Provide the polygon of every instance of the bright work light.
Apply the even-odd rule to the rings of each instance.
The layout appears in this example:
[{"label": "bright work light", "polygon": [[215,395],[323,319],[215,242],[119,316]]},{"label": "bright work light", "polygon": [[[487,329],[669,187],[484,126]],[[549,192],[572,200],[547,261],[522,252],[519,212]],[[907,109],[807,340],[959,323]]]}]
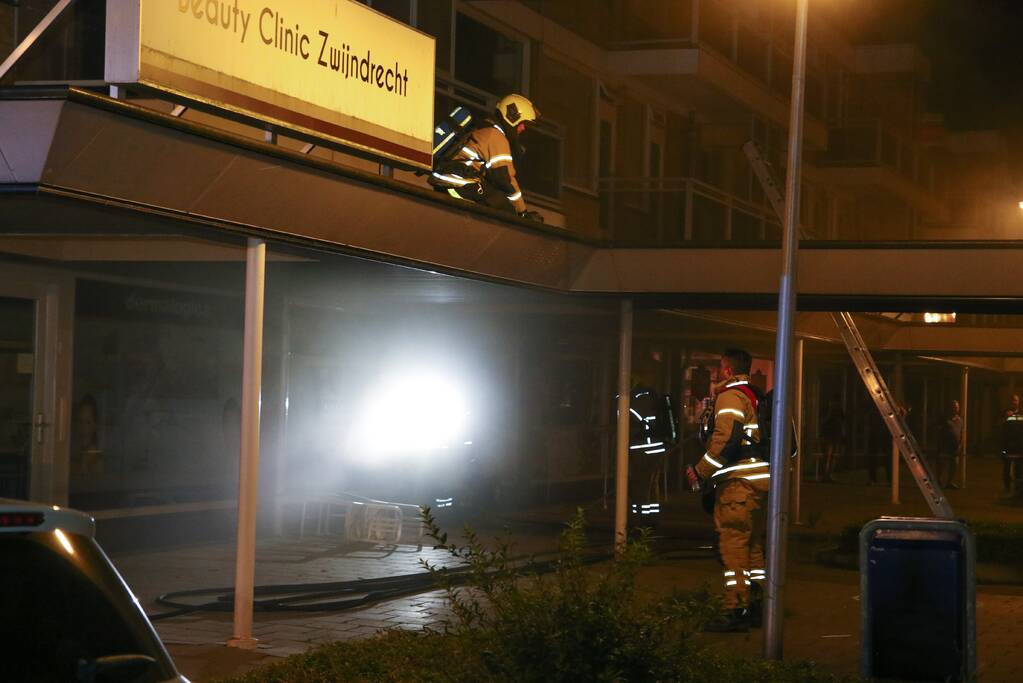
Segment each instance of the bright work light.
[{"label": "bright work light", "polygon": [[468,440],[469,412],[464,389],[440,372],[416,372],[390,375],[369,392],[354,426],[352,445],[356,454],[364,454],[376,460],[424,453],[464,444]]}]

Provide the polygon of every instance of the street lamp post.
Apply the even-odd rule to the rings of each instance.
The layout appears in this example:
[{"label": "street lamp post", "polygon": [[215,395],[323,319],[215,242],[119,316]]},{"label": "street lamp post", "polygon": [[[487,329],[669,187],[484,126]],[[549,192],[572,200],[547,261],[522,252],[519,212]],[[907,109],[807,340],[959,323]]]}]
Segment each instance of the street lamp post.
[{"label": "street lamp post", "polygon": [[797,0],[797,6],[790,114],[782,272],[780,276],[774,384],[775,402],[772,408],[772,424],[776,425],[776,438],[772,439],[770,458],[772,474],[768,504],[767,575],[765,590],[764,657],[770,659],[781,659],[783,652],[783,595],[787,536],[790,430],[785,427],[789,420],[791,357],[796,298],[796,258],[798,247],[799,201],[801,161],[808,0]]}]

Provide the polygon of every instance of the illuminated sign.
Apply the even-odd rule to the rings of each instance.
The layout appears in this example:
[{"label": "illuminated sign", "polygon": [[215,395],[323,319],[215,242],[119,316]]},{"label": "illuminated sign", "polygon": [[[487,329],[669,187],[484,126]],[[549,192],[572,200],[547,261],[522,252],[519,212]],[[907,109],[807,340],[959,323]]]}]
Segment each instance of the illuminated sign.
[{"label": "illuminated sign", "polygon": [[423,168],[431,167],[435,51],[434,39],[351,0],[107,0],[105,79],[112,84],[137,84],[236,112],[248,117]]}]

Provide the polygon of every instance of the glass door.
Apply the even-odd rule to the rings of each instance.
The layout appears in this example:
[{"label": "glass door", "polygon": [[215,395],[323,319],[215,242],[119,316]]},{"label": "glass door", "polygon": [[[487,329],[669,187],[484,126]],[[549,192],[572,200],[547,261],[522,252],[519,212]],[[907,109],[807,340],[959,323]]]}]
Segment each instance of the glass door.
[{"label": "glass door", "polygon": [[37,369],[36,337],[37,321],[37,299],[0,297],[0,497],[26,499],[29,495],[29,473],[36,445],[41,444],[46,435],[44,431],[48,426],[39,407],[40,401],[40,378]]}]

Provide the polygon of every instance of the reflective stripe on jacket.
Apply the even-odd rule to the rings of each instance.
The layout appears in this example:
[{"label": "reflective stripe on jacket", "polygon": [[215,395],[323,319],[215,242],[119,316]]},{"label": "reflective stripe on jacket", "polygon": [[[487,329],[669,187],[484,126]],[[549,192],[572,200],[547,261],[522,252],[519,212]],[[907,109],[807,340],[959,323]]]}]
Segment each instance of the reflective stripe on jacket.
[{"label": "reflective stripe on jacket", "polygon": [[747,375],[737,375],[730,380],[716,397],[714,405],[714,431],[707,444],[707,452],[696,465],[696,471],[702,479],[710,479],[715,482],[738,478],[754,481],[769,478],[769,463],[756,457],[745,457],[734,460],[728,451],[759,442],[760,436],[756,410],[748,396],[737,386],[750,383]]}]

